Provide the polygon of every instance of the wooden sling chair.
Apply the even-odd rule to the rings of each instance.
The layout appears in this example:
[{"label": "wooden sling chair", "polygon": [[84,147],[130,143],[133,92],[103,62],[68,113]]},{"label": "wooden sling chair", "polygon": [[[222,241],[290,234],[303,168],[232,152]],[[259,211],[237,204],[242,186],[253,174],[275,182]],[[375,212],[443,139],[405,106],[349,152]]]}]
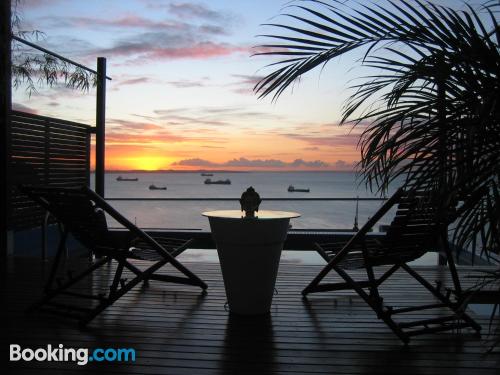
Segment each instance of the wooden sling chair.
[{"label": "wooden sling chair", "polygon": [[[58,247],[41,300],[29,309],[39,308],[78,319],[81,326],[85,325],[139,283],[153,280],[198,286],[204,290],[208,287],[203,281],[174,258],[184,251],[192,240],[169,238],[153,238],[133,224],[113,208],[102,198],[87,187],[74,188],[20,186],[20,190],[52,214],[63,227]],[[96,260],[86,269],[74,275],[68,271],[68,276],[63,279],[57,276],[62,255],[66,247],[66,241],[69,233],[96,256]],[[75,284],[110,262],[116,260],[117,266],[108,291],[94,295],[72,291]],[[160,274],[155,272],[168,263],[176,268],[185,277]],[[83,307],[54,301],[58,295],[62,298],[78,298],[87,302]],[[107,225],[105,213],[124,226],[124,231],[110,231]],[[141,269],[129,261],[135,259],[151,261],[145,269]],[[128,280],[122,276],[125,268],[133,274],[133,278]],[[95,301],[94,305],[87,301]]]},{"label": "wooden sling chair", "polygon": [[[349,289],[353,289],[362,298],[405,344],[409,342],[411,337],[421,334],[471,327],[479,332],[481,328],[472,318],[463,311],[463,306],[459,298],[452,301],[450,289],[443,294],[441,285],[432,285],[406,263],[421,257],[426,252],[440,248],[444,250],[455,291],[461,292],[460,283],[454,261],[448,244],[447,227],[459,215],[458,211],[441,221],[437,205],[428,193],[399,189],[358,232],[346,242],[315,244],[319,253],[328,263],[301,293],[305,296],[311,293]],[[411,307],[395,308],[385,305],[378,287],[399,269],[403,269],[438,299],[438,303]],[[449,308],[450,314],[446,316],[398,323],[394,320],[394,315],[438,308]],[[398,205],[396,214],[385,235],[378,237],[366,235],[373,226],[396,204]],[[359,268],[365,268],[367,279],[360,281],[355,281],[347,271]],[[320,283],[332,269],[345,281],[340,283]],[[374,266],[392,266],[379,277],[375,277]]]}]

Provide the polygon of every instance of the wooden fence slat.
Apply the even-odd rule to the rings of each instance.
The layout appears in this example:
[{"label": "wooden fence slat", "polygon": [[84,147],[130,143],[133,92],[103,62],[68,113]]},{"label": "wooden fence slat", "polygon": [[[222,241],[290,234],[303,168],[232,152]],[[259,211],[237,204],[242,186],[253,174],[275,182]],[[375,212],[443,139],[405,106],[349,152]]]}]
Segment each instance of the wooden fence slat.
[{"label": "wooden fence slat", "polygon": [[[51,132],[51,138],[54,144],[66,144],[85,145],[85,141],[87,137],[87,133],[69,134],[63,134]],[[43,143],[46,137],[45,131],[27,131],[21,132],[18,130],[10,134],[12,134],[13,141],[23,142],[25,141],[30,142],[34,142]]]},{"label": "wooden fence slat", "polygon": [[37,183],[45,185],[72,187],[90,184],[90,126],[74,122],[15,111],[11,112],[10,132],[12,140],[9,158],[14,182],[8,187],[11,194],[9,214],[9,225],[11,229],[16,230],[39,226],[45,216],[45,211],[27,197],[17,191],[15,184],[27,176],[20,175],[19,169],[29,169],[30,183]]},{"label": "wooden fence slat", "polygon": [[22,112],[13,110],[11,113],[12,117],[12,121],[20,120],[25,121],[29,123],[35,123],[39,122],[48,121],[56,126],[64,126],[80,128],[90,128],[91,126],[84,124],[55,118]]},{"label": "wooden fence slat", "polygon": [[[35,134],[42,131],[47,125],[47,124],[14,123],[11,129],[15,132],[19,132],[31,134]],[[51,126],[54,124],[49,123],[51,131],[63,135],[71,135],[78,136],[88,131],[83,128],[71,128],[57,127]]]}]

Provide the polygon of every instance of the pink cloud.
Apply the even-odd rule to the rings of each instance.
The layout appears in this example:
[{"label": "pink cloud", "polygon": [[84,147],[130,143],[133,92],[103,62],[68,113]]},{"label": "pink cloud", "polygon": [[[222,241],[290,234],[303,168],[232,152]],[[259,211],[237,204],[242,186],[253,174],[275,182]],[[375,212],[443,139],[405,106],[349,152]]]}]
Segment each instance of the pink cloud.
[{"label": "pink cloud", "polygon": [[128,15],[117,18],[85,17],[67,17],[63,20],[53,17],[45,17],[42,19],[49,22],[53,25],[59,25],[63,24],[69,26],[85,28],[94,27],[114,28],[122,30],[127,29],[143,29],[156,32],[181,33],[207,35],[227,35],[228,31],[226,25],[217,25],[205,24],[199,25],[176,20],[167,19],[162,21],[158,21],[135,15]]},{"label": "pink cloud", "polygon": [[175,59],[205,59],[223,56],[227,56],[236,53],[249,51],[246,47],[236,46],[224,43],[204,42],[200,42],[191,45],[181,46],[164,47],[141,43],[128,43],[100,51],[103,54],[107,56],[136,56],[134,63],[154,60]]},{"label": "pink cloud", "polygon": [[130,121],[118,119],[110,119],[109,118],[108,123],[112,125],[115,125],[115,128],[118,127],[121,129],[129,131],[130,130],[134,131],[155,130],[165,130],[162,126],[151,123],[139,122]]},{"label": "pink cloud", "polygon": [[352,171],[356,169],[357,162],[352,162],[350,163],[343,160],[337,160],[333,165],[333,169],[339,171]]},{"label": "pink cloud", "polygon": [[128,133],[111,131],[106,133],[106,141],[112,143],[120,143],[141,144],[169,142],[181,142],[186,140],[184,137],[165,132],[159,133],[157,132],[153,134],[135,133]]},{"label": "pink cloud", "polygon": [[140,145],[158,147],[162,148],[162,144],[166,144],[176,142],[181,142],[194,141],[210,143],[224,143],[220,140],[215,140],[211,137],[207,139],[201,135],[205,131],[199,128],[195,129],[191,132],[185,129],[182,133],[175,133],[168,130],[163,126],[150,122],[139,122],[120,119],[109,119],[106,135],[106,140],[108,144],[116,144],[140,146]]},{"label": "pink cloud", "polygon": [[170,81],[167,83],[177,88],[187,88],[198,87],[202,87],[205,85],[201,82],[197,81],[184,80],[181,80],[177,81]]},{"label": "pink cloud", "polygon": [[231,76],[238,79],[239,81],[229,84],[235,88],[231,91],[241,94],[252,94],[255,86],[260,80],[264,78],[264,76],[240,75],[242,74],[234,74]]},{"label": "pink cloud", "polygon": [[237,16],[229,12],[221,10],[214,10],[200,3],[188,2],[176,2],[168,4],[164,1],[143,0],[148,8],[155,9],[166,9],[168,13],[182,19],[196,19],[219,23],[223,22],[226,23],[234,21],[237,17]]},{"label": "pink cloud", "polygon": [[293,169],[300,168],[319,169],[323,169],[329,166],[328,164],[320,160],[308,161],[301,159],[297,159],[291,162],[287,162],[279,159],[249,159],[242,157],[221,163],[216,163],[208,160],[197,158],[185,159],[172,164],[178,166],[210,167],[230,167],[241,168],[284,169],[290,168]]},{"label": "pink cloud", "polygon": [[152,79],[147,77],[141,77],[137,78],[132,78],[119,81],[118,82],[115,86],[119,86],[132,85],[139,84],[148,83],[152,82]]},{"label": "pink cloud", "polygon": [[171,58],[178,59],[186,58],[203,59],[229,55],[240,52],[248,52],[248,48],[223,43],[201,42],[191,46],[172,48],[158,48],[146,54],[146,58],[155,59]]},{"label": "pink cloud", "polygon": [[325,146],[329,147],[344,146],[351,146],[355,147],[357,146],[361,136],[361,134],[357,132],[350,132],[352,133],[345,134],[326,136],[325,135],[319,136],[312,136],[296,134],[282,134],[288,137],[297,140],[303,141],[312,146]]},{"label": "pink cloud", "polygon": [[[78,27],[97,26],[127,28],[145,28],[157,30],[161,30],[182,31],[190,28],[190,25],[182,22],[172,21],[155,21],[134,15],[128,15],[120,18],[112,19],[101,18],[81,17],[69,17],[62,21]],[[53,18],[46,18],[50,20]]]},{"label": "pink cloud", "polygon": [[200,18],[214,20],[218,20],[221,18],[221,14],[206,7],[200,4],[190,3],[175,3],[169,5],[169,11],[174,14],[182,18]]}]

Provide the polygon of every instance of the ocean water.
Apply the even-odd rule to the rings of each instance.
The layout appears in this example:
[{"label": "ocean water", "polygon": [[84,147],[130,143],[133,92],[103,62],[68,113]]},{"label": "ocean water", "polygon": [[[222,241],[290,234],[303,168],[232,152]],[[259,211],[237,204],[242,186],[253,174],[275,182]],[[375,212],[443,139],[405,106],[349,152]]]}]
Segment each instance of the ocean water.
[{"label": "ocean water", "polygon": [[[338,198],[379,197],[365,188],[353,172],[269,172],[215,173],[211,180],[230,179],[232,185],[207,185],[203,183],[206,178],[199,173],[162,172],[164,173],[129,173],[125,174],[111,173],[105,174],[106,198],[238,198],[249,186],[253,186],[262,198]],[[235,201],[116,201],[110,200],[111,204],[133,222],[144,228],[179,228],[208,230],[208,220],[200,215],[205,211],[224,209],[239,209],[239,203]],[[356,209],[356,201],[264,201],[259,208],[264,209],[292,211],[302,214],[300,218],[292,220],[292,227],[298,229],[349,229],[353,226]],[[382,201],[359,201],[359,211],[358,220],[360,226],[381,206]],[[290,184],[298,188],[310,188],[310,193],[291,192],[286,191]],[[121,175],[125,178],[138,178],[138,181],[117,181],[116,178]],[[148,190],[151,184],[158,186],[166,186],[167,190]],[[388,220],[382,220],[380,224],[386,224]],[[389,191],[389,195],[395,190],[396,186]],[[94,178],[92,174],[92,186]]]},{"label": "ocean water", "polygon": [[[213,198],[240,197],[241,193],[249,186],[253,186],[260,195],[265,198],[305,197],[305,198],[320,197],[369,197],[376,197],[367,190],[353,172],[253,172],[231,173],[213,173],[212,180],[218,180],[231,179],[231,185],[206,185],[203,181],[207,178],[199,173],[191,173],[167,172],[165,173],[129,173],[125,174],[113,173],[106,174],[106,197],[168,197],[181,198],[208,197]],[[289,185],[293,185],[297,188],[310,188],[310,193],[288,193],[287,189]],[[166,191],[148,190],[150,183],[159,186],[168,186]],[[117,176],[128,178],[139,178],[138,182],[128,181],[116,181]]]},{"label": "ocean water", "polygon": [[[238,201],[113,201],[112,198],[238,198],[249,186],[253,186],[262,198],[356,198],[381,197],[365,188],[354,172],[271,172],[215,173],[210,178],[214,180],[231,179],[231,185],[207,185],[203,183],[207,177],[198,173],[158,172],[148,173],[107,173],[105,177],[106,198],[112,199],[108,202],[130,220],[145,229],[161,228],[174,229],[209,230],[208,219],[202,216],[201,212],[224,209],[240,209]],[[325,230],[352,230],[356,209],[356,201],[264,201],[259,208],[266,209],[298,212],[302,217],[291,220],[292,229]],[[299,264],[324,264],[324,260],[316,252],[304,251],[284,251],[281,258]],[[218,262],[217,252],[213,250],[199,250],[191,249],[182,254],[180,260],[207,262]],[[360,228],[379,208],[384,201],[359,201],[358,220]],[[429,253],[415,262],[416,264],[431,265],[437,264],[437,254]],[[297,188],[310,188],[310,193],[287,192],[288,185],[293,185]],[[388,224],[394,215],[394,208],[379,221],[379,225]],[[148,190],[151,184],[158,186],[166,186],[168,190]],[[116,181],[119,175],[125,178],[138,178],[138,181]],[[388,197],[399,187],[400,183],[396,182],[389,190]],[[94,186],[95,176],[91,174],[91,186]],[[120,226],[110,220],[110,226]],[[374,231],[379,231],[377,226]]]}]

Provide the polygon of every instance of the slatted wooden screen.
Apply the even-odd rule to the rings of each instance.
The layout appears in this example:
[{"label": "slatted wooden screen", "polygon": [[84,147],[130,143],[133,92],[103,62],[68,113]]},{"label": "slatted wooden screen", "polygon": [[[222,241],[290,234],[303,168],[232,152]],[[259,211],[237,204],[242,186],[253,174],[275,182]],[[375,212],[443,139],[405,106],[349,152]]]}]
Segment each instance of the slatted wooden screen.
[{"label": "slatted wooden screen", "polygon": [[9,187],[11,208],[9,214],[9,228],[15,230],[31,228],[40,225],[45,215],[38,205],[19,193],[15,186],[20,183],[65,186],[80,186],[84,184],[88,186],[90,181],[90,126],[78,123],[16,111],[12,111],[10,126],[10,170]]}]

